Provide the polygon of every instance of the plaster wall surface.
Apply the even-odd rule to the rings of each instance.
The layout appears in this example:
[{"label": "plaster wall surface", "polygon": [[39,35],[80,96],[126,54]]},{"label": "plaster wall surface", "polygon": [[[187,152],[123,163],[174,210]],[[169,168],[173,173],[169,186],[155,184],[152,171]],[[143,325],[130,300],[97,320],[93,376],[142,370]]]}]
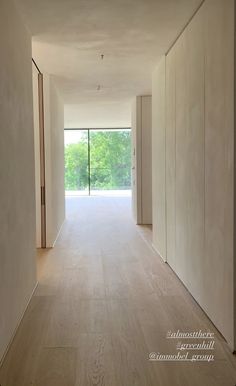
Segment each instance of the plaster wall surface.
[{"label": "plaster wall surface", "polygon": [[46,241],[47,247],[53,247],[65,218],[65,199],[64,176],[64,107],[63,102],[55,85],[51,76],[44,74],[44,104],[45,126],[45,153],[46,191]]},{"label": "plaster wall surface", "polygon": [[132,110],[132,195],[133,199],[132,201],[134,217],[137,224],[152,224],[152,150],[151,152],[152,144],[152,97],[148,95],[136,97],[133,103]]},{"label": "plaster wall surface", "polygon": [[0,359],[2,358],[13,336],[15,330],[18,325],[36,284],[35,235],[35,185],[34,152],[33,102],[32,87],[31,39],[21,21],[11,0],[1,0],[0,5],[0,45],[1,49],[0,72],[1,83],[0,88],[0,130],[1,134],[0,145],[0,162],[1,166],[0,173],[0,205],[1,209],[0,222],[0,342]]}]

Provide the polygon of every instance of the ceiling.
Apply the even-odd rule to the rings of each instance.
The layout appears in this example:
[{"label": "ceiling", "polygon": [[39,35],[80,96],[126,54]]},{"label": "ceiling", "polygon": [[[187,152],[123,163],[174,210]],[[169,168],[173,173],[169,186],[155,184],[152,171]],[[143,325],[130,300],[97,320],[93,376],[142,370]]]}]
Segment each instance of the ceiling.
[{"label": "ceiling", "polygon": [[200,4],[202,0],[16,0],[26,25],[33,37],[33,56],[41,70],[53,75],[57,86],[64,100],[65,106],[65,127],[117,127],[130,125],[130,111],[131,101],[135,95],[146,95],[151,93],[151,74],[159,59],[167,50]]}]

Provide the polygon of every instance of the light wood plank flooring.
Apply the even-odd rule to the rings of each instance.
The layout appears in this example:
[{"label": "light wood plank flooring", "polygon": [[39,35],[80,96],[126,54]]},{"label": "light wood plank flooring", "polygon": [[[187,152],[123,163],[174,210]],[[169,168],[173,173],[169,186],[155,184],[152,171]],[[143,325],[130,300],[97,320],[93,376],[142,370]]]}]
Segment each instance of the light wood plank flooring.
[{"label": "light wood plank flooring", "polygon": [[[131,218],[129,198],[89,197],[72,197],[67,199],[67,218],[54,250],[40,251],[38,259],[39,284],[0,371],[0,386],[7,386],[184,386],[234,386],[236,382],[236,370],[235,358],[230,352],[225,341],[169,268],[152,249],[150,245],[150,229],[146,227],[136,227]],[[176,341],[165,338],[168,330],[177,331],[186,331],[205,330],[215,332],[215,362],[152,362],[148,360],[150,352],[176,354]]]}]

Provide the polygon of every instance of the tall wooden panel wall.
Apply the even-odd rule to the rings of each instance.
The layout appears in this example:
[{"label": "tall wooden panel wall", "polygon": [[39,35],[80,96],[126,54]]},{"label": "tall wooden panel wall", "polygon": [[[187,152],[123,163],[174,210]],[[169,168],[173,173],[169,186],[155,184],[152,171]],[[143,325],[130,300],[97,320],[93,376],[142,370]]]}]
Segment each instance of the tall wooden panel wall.
[{"label": "tall wooden panel wall", "polygon": [[[153,151],[160,152],[153,159],[153,180],[155,184],[152,195],[160,195],[153,206],[155,223],[166,224],[166,233],[155,225],[153,229],[153,241],[158,240],[160,246],[166,244],[166,260],[224,336],[232,348],[234,348],[234,298],[233,213],[234,203],[233,194],[234,172],[233,168],[234,150],[234,0],[206,0],[166,56],[166,70],[159,66],[153,76],[153,91],[154,95],[162,90],[165,77],[165,120],[163,124],[163,103],[156,98],[153,102],[153,123],[154,136]],[[165,185],[165,201],[163,197],[164,188],[158,191],[156,181],[160,178]],[[163,163],[163,152],[167,157]],[[160,148],[166,143],[165,151]],[[165,180],[162,176],[165,171]]]}]

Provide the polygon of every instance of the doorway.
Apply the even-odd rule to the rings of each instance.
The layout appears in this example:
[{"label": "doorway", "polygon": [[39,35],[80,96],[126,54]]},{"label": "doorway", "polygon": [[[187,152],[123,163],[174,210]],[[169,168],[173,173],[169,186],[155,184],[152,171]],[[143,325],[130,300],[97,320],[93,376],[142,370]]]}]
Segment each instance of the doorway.
[{"label": "doorway", "polygon": [[65,129],[65,186],[66,196],[109,195],[118,195],[131,196],[131,128],[107,129],[96,129]]}]

